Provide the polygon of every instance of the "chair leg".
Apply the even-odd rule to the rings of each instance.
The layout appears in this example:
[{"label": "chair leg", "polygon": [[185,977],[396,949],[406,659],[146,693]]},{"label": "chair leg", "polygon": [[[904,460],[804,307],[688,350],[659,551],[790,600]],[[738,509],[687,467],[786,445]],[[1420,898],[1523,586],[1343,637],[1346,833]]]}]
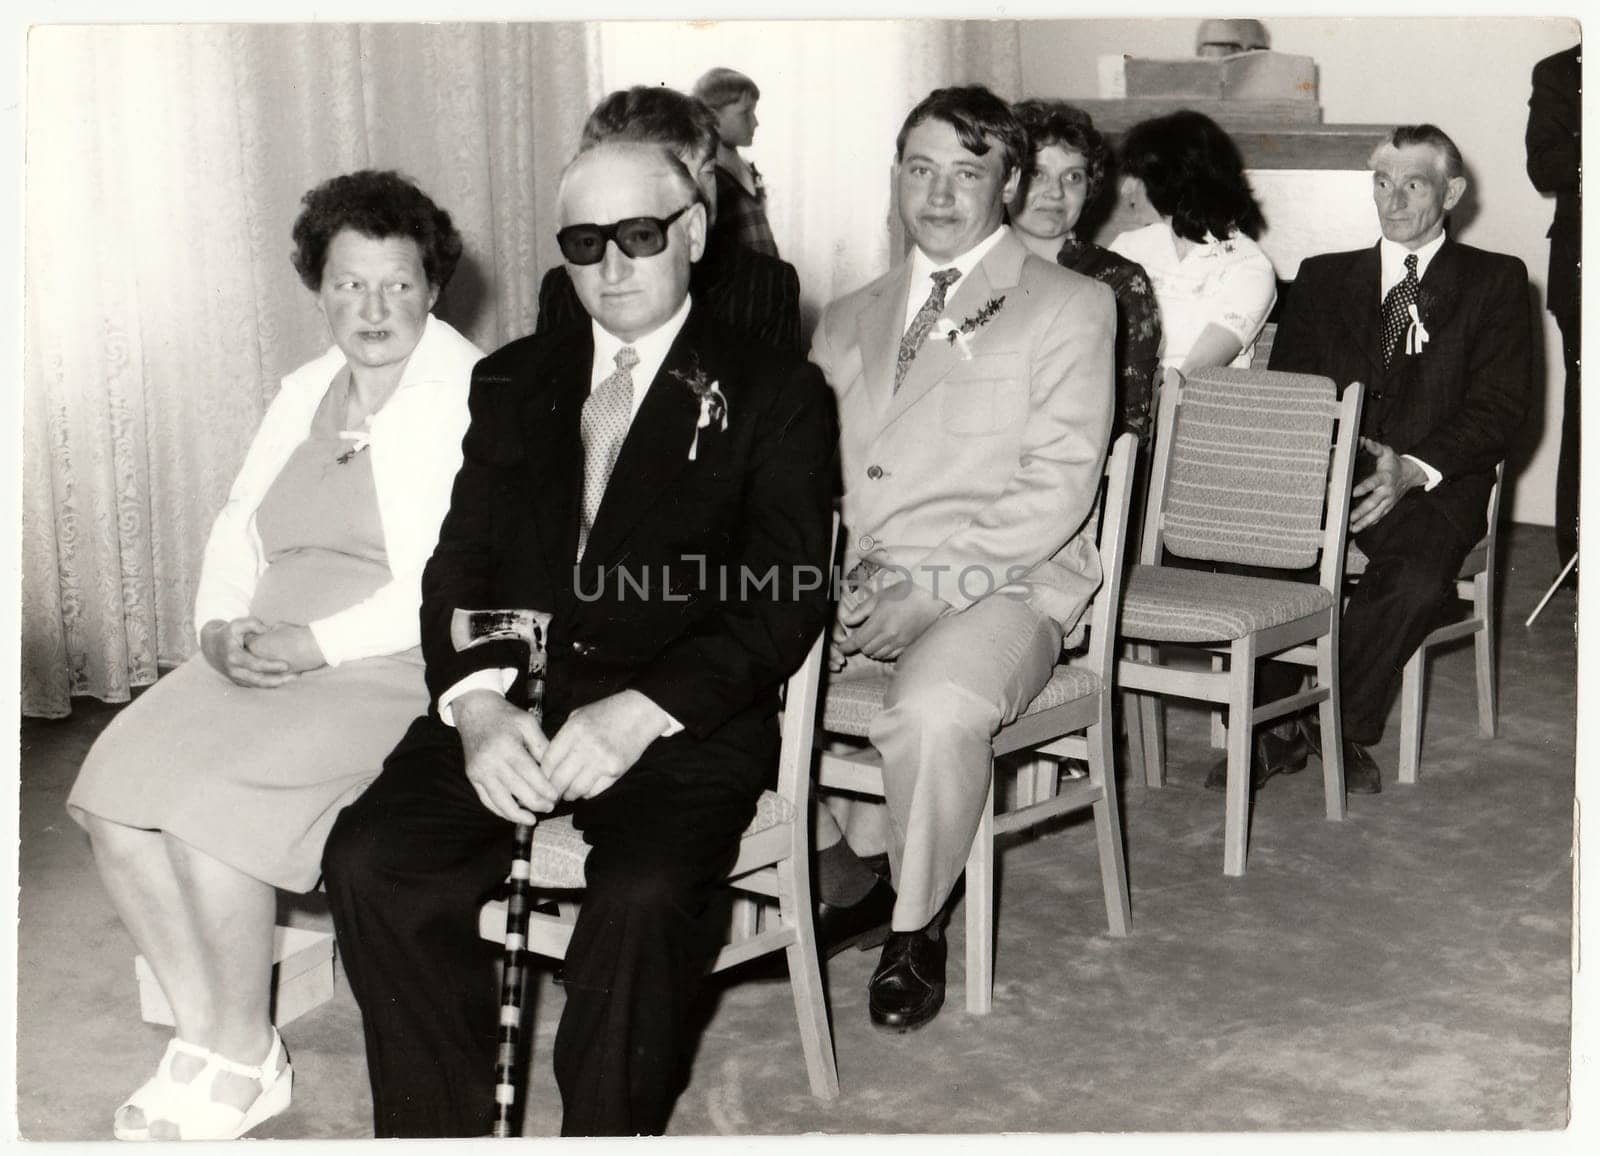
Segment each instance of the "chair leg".
[{"label": "chair leg", "polygon": [[1140,720],[1142,696],[1133,692],[1122,692],[1120,696],[1120,721],[1122,732],[1126,739],[1129,759],[1128,770],[1129,781],[1148,781],[1147,763]]},{"label": "chair leg", "polygon": [[[1227,729],[1224,711],[1219,707],[1214,706],[1210,713],[1210,746],[1215,749],[1225,749],[1227,742]],[[1214,673],[1223,672],[1226,660],[1219,654],[1212,654],[1211,659],[1211,668]]]},{"label": "chair leg", "polygon": [[1126,937],[1130,918],[1130,901],[1116,792],[1111,721],[1108,701],[1102,709],[1102,721],[1087,730],[1090,781],[1102,788],[1102,797],[1093,804],[1093,810],[1109,933],[1114,937]]},{"label": "chair leg", "polygon": [[[795,941],[786,948],[790,982],[811,1090],[814,1096],[829,1101],[839,1095],[839,1083],[814,928],[808,864],[805,856],[792,856],[777,865],[780,887],[779,910],[782,921],[795,930]],[[809,816],[800,816],[796,821],[805,823]]]},{"label": "chair leg", "polygon": [[1428,648],[1424,643],[1408,659],[1403,669],[1401,697],[1401,720],[1399,760],[1397,775],[1398,781],[1403,784],[1413,784],[1417,782],[1419,768],[1423,713],[1426,699],[1426,656]]},{"label": "chair leg", "polygon": [[761,905],[759,900],[747,895],[737,894],[733,897],[731,908],[731,932],[734,942],[750,938],[759,932]]},{"label": "chair leg", "polygon": [[1031,776],[1031,792],[1030,803],[1047,801],[1057,794],[1061,766],[1055,758],[1048,756],[1039,756],[1028,763],[1023,772],[1025,777]]},{"label": "chair leg", "polygon": [[[1164,735],[1164,715],[1163,704],[1159,696],[1147,693],[1133,695],[1139,704],[1138,719],[1146,786],[1159,789],[1165,782]],[[1151,663],[1156,661],[1158,654],[1155,645],[1139,644],[1134,647],[1136,661]],[[1130,734],[1134,723],[1131,716],[1129,720]]]},{"label": "chair leg", "polygon": [[1496,682],[1494,665],[1495,627],[1491,571],[1486,571],[1475,578],[1475,612],[1484,621],[1474,640],[1477,682],[1479,735],[1491,739],[1497,734]]},{"label": "chair leg", "polygon": [[1224,835],[1224,875],[1241,876],[1245,871],[1250,800],[1252,726],[1250,720],[1254,704],[1255,657],[1252,651],[1253,638],[1247,637],[1233,642],[1228,711],[1227,778]]},{"label": "chair leg", "polygon": [[974,1014],[987,1014],[992,1006],[994,939],[995,858],[994,835],[994,788],[992,768],[990,786],[966,865],[966,992],[967,1010]]},{"label": "chair leg", "polygon": [[1329,688],[1328,697],[1318,706],[1322,748],[1320,754],[1323,770],[1326,818],[1337,822],[1346,818],[1346,797],[1344,772],[1342,727],[1338,671],[1338,640],[1336,632],[1331,632],[1316,641],[1316,676],[1319,686]]}]

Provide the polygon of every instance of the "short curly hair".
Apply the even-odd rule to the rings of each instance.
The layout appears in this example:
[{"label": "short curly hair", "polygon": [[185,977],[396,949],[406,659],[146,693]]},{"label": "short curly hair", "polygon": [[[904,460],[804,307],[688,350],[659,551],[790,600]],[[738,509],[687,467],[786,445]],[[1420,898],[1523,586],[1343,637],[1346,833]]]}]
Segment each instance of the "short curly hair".
[{"label": "short curly hair", "polygon": [[1120,172],[1140,179],[1154,210],[1171,220],[1173,233],[1199,244],[1208,233],[1221,241],[1238,232],[1255,239],[1265,222],[1244,174],[1241,154],[1229,135],[1209,117],[1191,110],[1182,110],[1136,124],[1124,137],[1120,151]]},{"label": "short curly hair", "polygon": [[[1094,126],[1088,114],[1064,101],[1038,98],[1032,98],[1013,103],[1012,108],[1028,137],[1028,161],[1042,149],[1053,145],[1082,154],[1087,164],[1087,201],[1094,204],[1103,189],[1110,154],[1104,138]],[[1023,166],[1023,187],[1019,195],[1026,197],[1026,186],[1031,166],[1026,160]]]},{"label": "short curly hair", "polygon": [[412,180],[393,170],[362,170],[330,178],[310,190],[302,198],[302,209],[293,226],[291,260],[303,283],[313,292],[319,291],[329,246],[337,234],[347,228],[369,238],[408,237],[417,243],[428,284],[442,292],[454,273],[463,251],[463,242],[448,213],[436,205]]}]

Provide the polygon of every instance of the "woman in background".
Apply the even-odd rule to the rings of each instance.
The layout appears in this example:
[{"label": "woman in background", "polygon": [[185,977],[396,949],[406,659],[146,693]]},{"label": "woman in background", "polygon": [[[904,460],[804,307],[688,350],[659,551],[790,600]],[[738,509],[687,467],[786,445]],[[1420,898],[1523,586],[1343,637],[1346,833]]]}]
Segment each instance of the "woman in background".
[{"label": "woman in background", "polygon": [[1182,372],[1230,364],[1248,366],[1253,345],[1276,299],[1276,277],[1271,263],[1254,240],[1264,222],[1244,175],[1242,161],[1234,143],[1216,123],[1200,113],[1185,110],[1142,122],[1129,131],[1121,146],[1119,193],[1141,227],[1122,233],[1111,244],[1111,250],[1142,265],[1151,280],[1160,310],[1163,333],[1161,365]]},{"label": "woman in background", "polygon": [[1146,274],[1138,264],[1077,235],[1086,207],[1095,205],[1102,191],[1109,151],[1087,114],[1059,100],[1029,99],[1012,106],[1028,133],[1031,159],[1009,213],[1011,227],[1030,250],[1069,269],[1104,282],[1114,291],[1117,310],[1115,377],[1117,404],[1113,438],[1132,431],[1147,449],[1153,432],[1152,387],[1158,365],[1162,331],[1156,300]]},{"label": "woman in background", "polygon": [[720,143],[717,159],[717,208],[711,241],[732,242],[773,257],[780,256],[766,214],[766,191],[760,172],[737,151],[750,146],[759,123],[754,110],[761,94],[752,79],[730,68],[718,67],[707,71],[696,83],[693,93],[717,115]]},{"label": "woman in background", "polygon": [[307,193],[293,231],[295,267],[326,320],[336,347],[287,376],[268,409],[205,547],[195,616],[200,652],[122,711],[90,750],[66,805],[88,831],[105,888],[173,1008],[177,1030],[155,1072],[115,1113],[114,1134],[124,1140],[236,1138],[289,1106],[293,1072],[269,1013],[276,888],[304,892],[317,886],[323,842],[338,811],[365,789],[406,727],[428,705],[419,647],[420,585],[460,461],[471,369],[482,353],[431,311],[454,270],[463,246],[449,216],[408,180],[392,172],[363,171],[331,179]]}]

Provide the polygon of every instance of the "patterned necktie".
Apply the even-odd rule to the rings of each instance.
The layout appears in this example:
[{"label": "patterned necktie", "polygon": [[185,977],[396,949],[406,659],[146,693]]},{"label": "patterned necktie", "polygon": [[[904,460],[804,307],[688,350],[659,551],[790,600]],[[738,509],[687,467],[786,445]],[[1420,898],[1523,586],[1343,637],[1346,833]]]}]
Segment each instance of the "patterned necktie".
[{"label": "patterned necktie", "polygon": [[960,270],[946,269],[933,272],[930,276],[934,286],[927,299],[916,313],[901,340],[898,351],[893,388],[896,393],[901,385],[912,361],[945,306],[948,286],[960,278]]},{"label": "patterned necktie", "polygon": [[634,347],[624,345],[615,356],[616,369],[593,390],[583,405],[581,415],[581,436],[584,452],[584,474],[582,509],[577,556],[581,560],[608,483],[630,424],[633,390],[631,371],[640,361]]},{"label": "patterned necktie", "polygon": [[1415,254],[1408,254],[1404,260],[1406,272],[1405,277],[1393,287],[1385,297],[1381,306],[1383,351],[1384,363],[1386,367],[1391,363],[1409,323],[1409,309],[1418,300],[1419,282],[1417,274],[1418,258]]}]

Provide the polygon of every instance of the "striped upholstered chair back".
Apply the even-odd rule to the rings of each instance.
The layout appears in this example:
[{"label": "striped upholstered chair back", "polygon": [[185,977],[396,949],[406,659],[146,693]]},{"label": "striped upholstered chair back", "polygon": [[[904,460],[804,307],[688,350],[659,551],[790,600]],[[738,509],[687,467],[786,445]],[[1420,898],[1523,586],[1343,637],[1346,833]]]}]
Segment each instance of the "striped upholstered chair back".
[{"label": "striped upholstered chair back", "polygon": [[1342,558],[1344,527],[1331,524],[1325,515],[1347,505],[1330,499],[1330,477],[1348,477],[1346,459],[1355,440],[1353,428],[1335,442],[1341,407],[1334,383],[1325,377],[1250,369],[1216,368],[1197,371],[1164,391],[1155,466],[1145,524],[1144,563],[1158,564],[1162,547],[1181,557],[1296,570],[1311,567],[1328,548]]}]

